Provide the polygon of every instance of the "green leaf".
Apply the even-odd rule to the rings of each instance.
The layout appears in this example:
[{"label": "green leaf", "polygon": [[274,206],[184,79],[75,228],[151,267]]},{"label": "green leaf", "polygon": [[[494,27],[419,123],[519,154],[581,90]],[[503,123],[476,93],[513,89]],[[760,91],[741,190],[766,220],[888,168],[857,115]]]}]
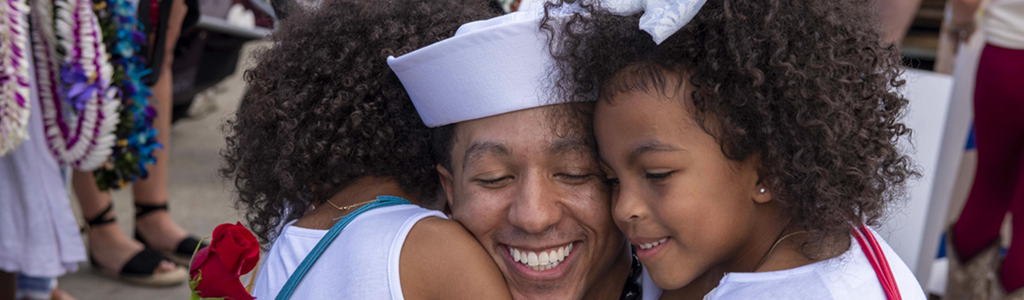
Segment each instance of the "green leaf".
[{"label": "green leaf", "polygon": [[202,279],[202,271],[198,269],[198,272],[196,276],[190,279],[189,283],[190,291],[191,289],[194,293],[198,292],[194,289],[196,289]]},{"label": "green leaf", "polygon": [[[203,241],[209,238],[210,237],[205,237],[201,239],[200,240],[195,249],[193,252],[192,256],[190,258],[189,263],[188,270],[191,270],[193,259],[194,261],[195,255],[200,249]],[[199,275],[201,275],[201,271],[200,269]]]}]

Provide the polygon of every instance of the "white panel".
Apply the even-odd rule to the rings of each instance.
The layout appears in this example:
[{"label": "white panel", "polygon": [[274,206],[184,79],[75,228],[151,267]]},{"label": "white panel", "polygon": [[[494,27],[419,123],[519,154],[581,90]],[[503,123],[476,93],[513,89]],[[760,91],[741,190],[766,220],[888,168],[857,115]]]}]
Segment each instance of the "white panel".
[{"label": "white panel", "polygon": [[943,229],[952,190],[968,133],[971,115],[969,98],[952,97],[954,83],[951,76],[917,70],[908,70],[904,76],[908,84],[901,90],[911,103],[905,122],[913,131],[913,143],[901,142],[901,146],[911,154],[922,176],[909,184],[909,200],[904,206],[894,208],[880,230],[886,240],[908,265],[922,284],[929,282],[929,275]]}]

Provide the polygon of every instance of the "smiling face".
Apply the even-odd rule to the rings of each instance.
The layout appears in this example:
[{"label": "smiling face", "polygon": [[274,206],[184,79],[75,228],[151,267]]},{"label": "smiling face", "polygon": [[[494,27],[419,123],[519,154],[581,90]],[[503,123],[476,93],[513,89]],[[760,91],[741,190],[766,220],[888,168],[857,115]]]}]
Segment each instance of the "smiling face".
[{"label": "smiling face", "polygon": [[[648,93],[642,90],[618,93],[611,101],[599,101],[595,113],[595,131],[603,167],[612,185],[613,218],[630,242],[638,247],[637,256],[647,268],[655,283],[668,291],[683,287],[712,268],[741,269],[764,253],[743,249],[761,249],[748,246],[763,244],[763,235],[757,224],[765,224],[764,205],[770,201],[770,193],[761,193],[753,158],[743,162],[727,159],[716,139],[698,126],[686,104],[689,92]],[[682,95],[670,98],[664,95]]]},{"label": "smiling face", "polygon": [[554,107],[546,106],[459,123],[455,126],[455,138],[451,151],[452,171],[439,166],[453,218],[463,224],[481,243],[498,265],[515,299],[571,299],[617,297],[629,269],[629,247],[611,219],[607,186],[602,181],[601,171],[592,150],[581,134],[554,134],[548,112]]}]

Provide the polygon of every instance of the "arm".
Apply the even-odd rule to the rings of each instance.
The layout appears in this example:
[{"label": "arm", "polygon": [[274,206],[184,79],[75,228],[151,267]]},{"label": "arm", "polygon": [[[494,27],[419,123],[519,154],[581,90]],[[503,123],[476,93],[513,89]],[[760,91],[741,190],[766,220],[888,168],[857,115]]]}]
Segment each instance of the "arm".
[{"label": "arm", "polygon": [[453,221],[437,218],[427,218],[417,223],[410,232],[403,246],[400,259],[400,277],[403,293],[406,299],[512,299],[502,276],[494,262],[473,236],[459,224]]},{"label": "arm", "polygon": [[974,24],[975,18],[975,14],[982,1],[980,0],[951,0],[952,9],[951,24],[958,28],[964,28],[969,27]]},{"label": "arm", "polygon": [[920,4],[921,0],[874,0],[876,8],[880,14],[886,41],[890,43],[900,43],[908,30]]}]

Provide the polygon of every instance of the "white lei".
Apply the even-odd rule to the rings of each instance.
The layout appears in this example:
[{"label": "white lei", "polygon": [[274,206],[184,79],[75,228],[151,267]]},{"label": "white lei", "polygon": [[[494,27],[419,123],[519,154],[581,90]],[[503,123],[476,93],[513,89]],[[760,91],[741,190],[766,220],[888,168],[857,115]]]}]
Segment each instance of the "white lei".
[{"label": "white lei", "polygon": [[19,146],[27,137],[27,126],[29,118],[31,101],[30,94],[30,81],[28,55],[30,55],[28,34],[29,28],[27,16],[30,11],[24,0],[3,0],[0,4],[0,156],[9,153]]},{"label": "white lei", "polygon": [[[117,96],[118,89],[109,87],[113,70],[109,63],[101,35],[98,19],[93,10],[91,0],[56,0],[56,21],[51,14],[54,10],[50,0],[36,0],[33,12],[33,35],[36,60],[36,75],[47,140],[51,150],[59,162],[69,164],[75,168],[84,171],[96,170],[107,160],[116,139],[114,131],[119,120],[118,109],[120,102]],[[61,67],[67,64],[78,64],[92,83],[98,82],[98,88],[89,92],[84,109],[77,111],[61,89],[66,83],[62,81]]]}]

